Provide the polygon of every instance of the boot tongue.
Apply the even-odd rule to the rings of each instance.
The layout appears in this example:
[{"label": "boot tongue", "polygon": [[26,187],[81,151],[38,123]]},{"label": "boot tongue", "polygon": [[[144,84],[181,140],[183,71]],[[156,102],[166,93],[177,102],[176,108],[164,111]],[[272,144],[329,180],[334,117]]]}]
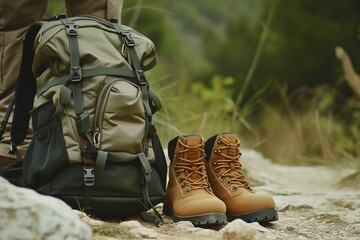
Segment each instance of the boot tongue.
[{"label": "boot tongue", "polygon": [[199,150],[199,145],[203,144],[202,143],[202,141],[201,137],[197,136],[188,136],[186,140],[186,145],[190,147],[186,154],[186,159],[191,160],[196,160],[202,157],[203,153]]},{"label": "boot tongue", "polygon": [[227,149],[227,153],[226,154],[231,157],[234,157],[238,155],[238,150],[239,152],[238,146],[234,145],[237,143],[237,136],[234,134],[223,134],[223,136],[226,140],[226,141],[232,145]]},{"label": "boot tongue", "polygon": [[199,147],[202,143],[203,145],[203,140],[201,137],[197,136],[188,136],[186,140],[186,145],[190,147],[186,154],[186,156],[185,158],[189,160],[195,160],[190,163],[190,164],[193,173],[191,177],[194,180],[198,179],[202,176],[199,173],[199,171],[198,166],[195,165],[195,161],[198,160],[203,157],[203,152],[199,150]]},{"label": "boot tongue", "polygon": [[[222,136],[231,144],[227,150],[226,155],[228,155],[230,157],[234,157],[238,156],[239,150],[239,146],[234,145],[236,144],[238,140],[236,134],[223,134]],[[240,177],[241,175],[236,169],[235,167],[235,163],[233,162],[229,164],[231,170],[230,172],[232,175]],[[239,159],[237,159],[233,161],[239,161]]]}]

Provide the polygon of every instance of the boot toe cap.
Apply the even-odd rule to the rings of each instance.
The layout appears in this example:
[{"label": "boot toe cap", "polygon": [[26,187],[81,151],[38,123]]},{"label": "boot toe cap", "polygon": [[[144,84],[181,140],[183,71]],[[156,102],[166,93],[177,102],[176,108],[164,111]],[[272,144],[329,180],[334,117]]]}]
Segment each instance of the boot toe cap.
[{"label": "boot toe cap", "polygon": [[268,195],[259,193],[252,193],[250,194],[241,194],[234,197],[225,201],[228,213],[238,214],[242,214],[250,212],[252,212],[264,209],[275,209],[275,203],[272,197]]},{"label": "boot toe cap", "polygon": [[206,198],[191,198],[183,199],[183,201],[176,201],[174,204],[173,208],[176,214],[178,215],[187,216],[200,215],[210,213],[225,213],[226,211],[226,206],[224,202],[223,202],[219,199],[215,197],[208,197]]}]

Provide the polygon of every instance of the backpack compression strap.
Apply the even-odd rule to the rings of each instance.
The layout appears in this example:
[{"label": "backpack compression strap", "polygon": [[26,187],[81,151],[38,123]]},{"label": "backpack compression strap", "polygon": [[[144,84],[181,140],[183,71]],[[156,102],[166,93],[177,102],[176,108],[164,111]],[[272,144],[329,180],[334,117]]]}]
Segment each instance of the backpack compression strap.
[{"label": "backpack compression strap", "polygon": [[30,118],[30,111],[33,107],[33,103],[36,91],[36,80],[32,72],[32,66],[34,55],[33,43],[36,36],[42,26],[44,22],[43,21],[39,21],[30,26],[25,35],[23,42],[23,48],[21,64],[16,84],[15,93],[15,105],[14,116],[12,124],[11,133],[11,139],[12,143],[16,146],[22,143],[26,137],[28,131]]},{"label": "backpack compression strap", "polygon": [[[142,94],[142,98],[144,105],[146,120],[146,128],[144,136],[143,143],[144,148],[147,147],[146,143],[146,139],[148,135],[149,131],[153,127],[152,112],[150,106],[149,99],[149,95],[148,91],[149,85],[146,78],[135,49],[135,43],[132,37],[130,32],[124,31],[118,23],[111,22],[114,28],[119,34],[122,38],[129,52],[132,64],[135,72],[137,83],[141,90]],[[141,213],[141,217],[146,221],[151,222],[158,226],[162,225],[164,222],[160,214],[156,210],[152,204],[149,197],[148,190],[148,186],[151,181],[151,168],[149,163],[146,157],[144,152],[137,155],[138,156],[142,166],[143,176],[142,188],[143,200],[146,207],[154,209],[155,216],[151,216],[145,211]],[[147,149],[143,150],[147,152]]]},{"label": "backpack compression strap", "polygon": [[80,62],[79,49],[77,35],[78,35],[75,23],[71,22],[68,18],[60,19],[60,21],[65,25],[69,43],[70,61],[70,80],[72,87],[72,94],[74,103],[76,118],[76,125],[78,133],[81,138],[80,145],[82,157],[83,162],[88,165],[93,165],[94,163],[93,156],[96,155],[96,149],[93,143],[92,136],[91,132],[92,132],[89,121],[89,113],[83,110],[83,99],[81,82],[83,77]]},{"label": "backpack compression strap", "polygon": [[69,42],[70,66],[70,79],[72,87],[72,94],[74,103],[76,118],[76,124],[77,130],[81,138],[80,141],[80,148],[83,162],[84,184],[83,202],[83,206],[86,211],[91,209],[91,198],[93,186],[95,185],[94,162],[92,156],[96,153],[96,149],[92,141],[91,129],[89,121],[89,113],[84,111],[83,106],[81,83],[82,77],[80,62],[79,50],[76,25],[68,18],[60,19],[65,26]]}]

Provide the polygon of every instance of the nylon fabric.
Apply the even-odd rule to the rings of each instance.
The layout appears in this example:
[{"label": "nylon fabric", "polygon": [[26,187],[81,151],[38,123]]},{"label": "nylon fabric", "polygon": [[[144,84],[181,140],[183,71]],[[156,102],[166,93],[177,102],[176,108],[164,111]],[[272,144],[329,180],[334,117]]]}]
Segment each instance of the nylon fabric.
[{"label": "nylon fabric", "polygon": [[[143,147],[139,139],[144,138],[145,117],[141,99],[141,91],[130,82],[123,79],[112,88],[108,98],[105,112],[103,118],[108,120],[100,127],[103,129],[101,146],[101,150],[112,151],[126,151],[133,153],[141,151]],[[132,70],[127,49],[122,39],[112,25],[97,18],[89,18],[85,16],[81,16],[68,19],[76,25],[80,60],[82,69],[110,68],[127,69]],[[52,99],[56,107],[60,104],[60,85],[51,86],[51,82],[68,73],[70,65],[68,37],[64,25],[58,21],[52,21],[45,24],[40,31],[34,42],[35,54],[33,66],[33,71],[37,76],[37,88],[41,89],[50,84],[49,88],[42,92],[35,101],[35,108],[50,99]],[[79,146],[80,137],[74,123],[75,115],[73,100],[68,105],[64,106],[64,110],[61,116],[63,131],[70,163],[73,164],[82,162]],[[90,118],[90,126],[94,126],[95,111],[98,95],[103,87],[117,76],[102,75],[82,78],[83,103],[84,111],[88,111]],[[153,65],[157,58],[154,44],[151,40],[129,27],[121,25],[121,28],[129,32],[135,43],[135,49],[142,68],[147,68],[147,64]],[[114,133],[122,135],[114,141]],[[118,114],[120,108],[123,113]],[[120,150],[117,146],[123,146]]]}]

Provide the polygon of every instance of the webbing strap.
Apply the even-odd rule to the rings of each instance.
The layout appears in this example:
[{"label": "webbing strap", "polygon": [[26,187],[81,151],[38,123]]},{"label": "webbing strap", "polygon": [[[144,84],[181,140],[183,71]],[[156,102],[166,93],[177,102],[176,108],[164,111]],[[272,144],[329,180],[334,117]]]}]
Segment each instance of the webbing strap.
[{"label": "webbing strap", "polygon": [[146,141],[150,127],[153,125],[152,112],[150,107],[148,90],[149,86],[143,70],[142,70],[140,62],[135,49],[135,43],[132,37],[130,32],[123,30],[119,24],[115,23],[111,23],[116,31],[117,31],[122,38],[129,52],[131,61],[134,69],[137,81],[142,93],[142,98],[145,112],[146,120],[145,132],[143,140],[144,151],[147,151],[146,147]]},{"label": "webbing strap", "polygon": [[145,112],[147,119],[149,123],[152,123],[152,114],[149,102],[148,95],[148,83],[143,70],[142,70],[140,62],[135,49],[135,43],[132,37],[131,36],[130,32],[123,30],[120,25],[116,23],[112,23],[112,24],[114,28],[122,37],[129,51],[131,61],[133,65],[137,80],[142,92],[142,99],[144,104]]},{"label": "webbing strap", "polygon": [[[148,135],[149,129],[153,123],[152,117],[152,113],[149,102],[149,97],[148,90],[149,86],[147,81],[143,70],[142,70],[140,62],[135,49],[135,43],[131,36],[130,32],[123,30],[120,25],[116,23],[112,23],[113,26],[123,39],[129,51],[130,56],[136,76],[139,85],[142,92],[142,98],[144,105],[145,113],[147,120],[147,124],[144,137],[144,147],[146,147],[146,143],[145,141]],[[144,153],[140,153],[138,156],[143,168],[143,178],[142,191],[144,203],[146,207],[152,208],[156,216],[151,216],[145,211],[140,214],[142,218],[147,221],[152,222],[158,226],[163,225],[163,220],[161,216],[154,207],[151,202],[149,197],[148,190],[148,186],[151,180],[151,168],[149,163]]]},{"label": "webbing strap", "polygon": [[95,169],[98,170],[103,170],[105,166],[107,158],[108,158],[108,152],[103,151],[99,150],[98,150],[96,159],[95,164]]},{"label": "webbing strap", "polygon": [[143,204],[144,204],[146,208],[150,208],[154,210],[155,216],[152,216],[145,211],[141,212],[141,216],[145,221],[152,222],[158,226],[162,225],[164,222],[161,216],[158,212],[154,207],[150,200],[148,191],[148,187],[147,187],[151,181],[151,167],[144,153],[143,152],[138,154],[138,157],[140,161],[142,166],[143,176],[141,187],[143,198]]},{"label": "webbing strap", "polygon": [[84,111],[83,106],[83,102],[81,85],[82,75],[80,63],[80,59],[78,41],[77,34],[78,36],[76,25],[67,18],[59,20],[65,25],[69,43],[70,65],[70,80],[73,90],[72,90],[76,117],[76,124],[77,130],[79,134],[82,139],[80,142],[80,147],[82,152],[83,158],[84,163],[89,164],[93,164],[93,160],[89,157],[96,149],[92,142],[91,129],[89,121],[89,113]]},{"label": "webbing strap", "polygon": [[70,65],[69,75],[71,84],[73,91],[72,91],[75,110],[76,118],[76,124],[77,130],[81,138],[80,141],[80,146],[82,158],[84,164],[83,168],[84,174],[84,184],[83,205],[84,209],[91,209],[91,199],[93,187],[95,183],[94,165],[94,161],[88,157],[96,150],[92,142],[91,130],[89,120],[89,116],[88,112],[84,112],[83,105],[81,82],[83,76],[82,75],[80,63],[80,58],[77,34],[77,29],[75,23],[71,22],[70,19],[65,18],[60,20],[65,26],[68,39],[69,43]]},{"label": "webbing strap", "polygon": [[83,104],[81,88],[81,82],[82,76],[80,64],[80,59],[78,42],[76,25],[68,19],[66,18],[60,21],[65,25],[69,43],[70,64],[70,78],[73,88],[73,95],[75,107],[75,112],[77,116],[83,113]]},{"label": "webbing strap", "polygon": [[[95,68],[87,69],[83,69],[82,72],[82,78],[90,77],[94,76],[109,75],[127,78],[134,78],[136,77],[134,71],[129,69],[121,69],[113,67],[97,67]],[[46,84],[37,90],[37,95],[39,96],[40,95],[52,87],[57,85],[64,84],[68,85],[68,83],[70,80],[70,74],[69,74],[62,76],[55,79]]]}]

